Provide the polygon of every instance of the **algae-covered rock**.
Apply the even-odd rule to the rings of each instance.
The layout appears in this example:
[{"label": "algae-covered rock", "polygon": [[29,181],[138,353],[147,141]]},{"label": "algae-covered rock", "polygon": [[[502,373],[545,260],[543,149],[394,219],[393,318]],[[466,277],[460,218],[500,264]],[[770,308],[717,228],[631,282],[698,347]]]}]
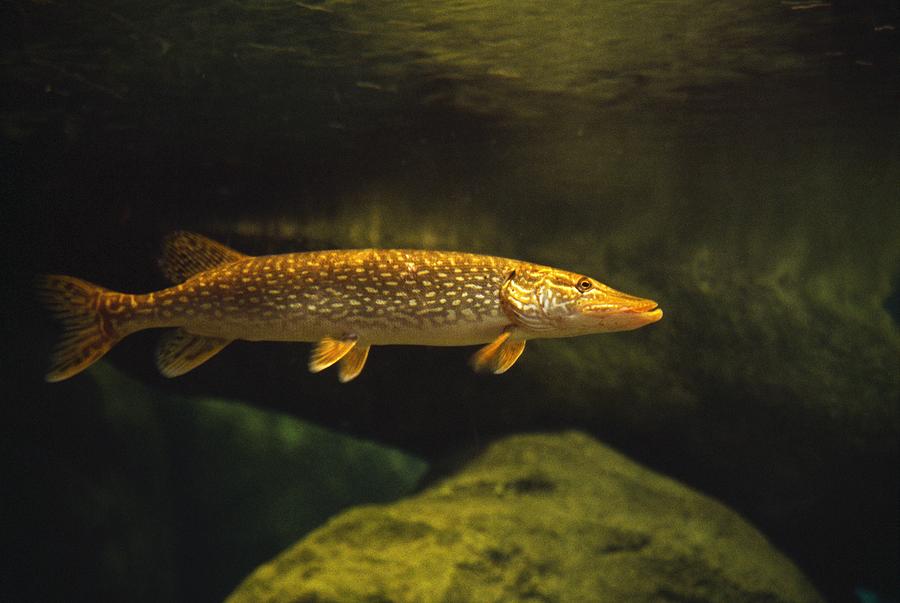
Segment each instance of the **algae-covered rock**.
[{"label": "algae-covered rock", "polygon": [[358,601],[581,601],[819,601],[819,596],[795,566],[740,517],[717,502],[642,467],[580,432],[560,434],[512,436],[496,443],[459,473],[417,496],[390,505],[361,507],[345,512],[254,572],[229,598],[230,603],[265,601],[353,602]]}]

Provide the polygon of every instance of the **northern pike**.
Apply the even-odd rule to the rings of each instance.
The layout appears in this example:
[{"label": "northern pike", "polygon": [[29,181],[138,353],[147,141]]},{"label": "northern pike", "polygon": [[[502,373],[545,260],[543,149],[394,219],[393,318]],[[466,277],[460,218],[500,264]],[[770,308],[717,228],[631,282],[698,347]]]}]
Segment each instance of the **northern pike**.
[{"label": "northern pike", "polygon": [[329,250],[261,256],[247,256],[198,234],[178,231],[165,239],[160,266],[173,287],[144,294],[118,293],[70,276],[46,275],[39,278],[38,287],[43,301],[61,322],[65,332],[54,353],[46,379],[52,383],[72,377],[99,359],[125,336],[144,329],[174,328],[163,336],[156,353],[157,367],[166,378],[181,375],[204,363],[234,340],[315,342],[308,366],[315,373],[339,362],[339,381],[347,382],[360,375],[372,345],[460,346],[485,344],[471,359],[475,369],[502,374],[518,360],[528,339],[563,337],[634,329],[658,321],[664,315],[656,302],[619,292],[590,277],[524,261],[471,253],[404,249]]}]

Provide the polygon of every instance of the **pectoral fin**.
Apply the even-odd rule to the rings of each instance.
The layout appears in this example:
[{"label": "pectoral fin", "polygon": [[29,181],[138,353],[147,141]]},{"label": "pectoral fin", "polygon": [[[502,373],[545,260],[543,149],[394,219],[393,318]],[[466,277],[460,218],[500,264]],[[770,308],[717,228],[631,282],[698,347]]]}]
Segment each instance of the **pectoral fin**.
[{"label": "pectoral fin", "polygon": [[513,365],[524,351],[526,341],[512,338],[512,330],[506,330],[496,339],[476,352],[471,359],[471,364],[476,371],[488,371],[498,374],[503,373]]},{"label": "pectoral fin", "polygon": [[357,377],[361,372],[365,364],[369,352],[370,346],[366,345],[357,345],[351,349],[340,361],[339,368],[339,379],[342,384],[350,381]]},{"label": "pectoral fin", "polygon": [[233,340],[212,337],[193,335],[183,329],[179,328],[164,335],[157,349],[157,366],[163,375],[169,378],[179,376],[190,371],[203,363],[227,346]]},{"label": "pectoral fin", "polygon": [[[312,352],[309,363],[309,370],[314,373],[318,373],[339,361],[349,353],[357,343],[358,339],[356,336],[350,336],[340,339],[335,339],[327,336],[318,342]],[[365,359],[364,355],[358,369],[361,370]]]}]

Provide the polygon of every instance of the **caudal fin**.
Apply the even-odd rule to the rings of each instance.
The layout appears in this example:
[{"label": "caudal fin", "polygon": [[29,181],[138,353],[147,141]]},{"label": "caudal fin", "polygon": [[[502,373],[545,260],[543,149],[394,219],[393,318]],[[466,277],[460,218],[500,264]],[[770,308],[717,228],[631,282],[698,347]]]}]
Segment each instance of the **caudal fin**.
[{"label": "caudal fin", "polygon": [[59,275],[44,275],[37,279],[37,287],[39,298],[60,322],[63,328],[63,335],[52,355],[50,368],[45,377],[47,382],[57,382],[73,376],[82,371],[104,355],[121,337],[115,334],[108,328],[100,312],[100,298],[108,291],[100,287],[74,277]]}]

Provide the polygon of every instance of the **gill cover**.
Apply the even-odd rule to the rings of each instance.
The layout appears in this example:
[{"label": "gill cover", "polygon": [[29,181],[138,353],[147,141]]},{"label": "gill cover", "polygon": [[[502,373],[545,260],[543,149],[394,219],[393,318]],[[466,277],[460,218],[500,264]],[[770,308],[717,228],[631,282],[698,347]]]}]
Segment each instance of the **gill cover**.
[{"label": "gill cover", "polygon": [[547,272],[527,266],[520,266],[511,272],[501,287],[500,294],[501,306],[506,314],[519,326],[530,330],[537,331],[550,329],[554,326],[546,311],[548,302],[547,295],[550,290],[544,285],[547,277]]}]

